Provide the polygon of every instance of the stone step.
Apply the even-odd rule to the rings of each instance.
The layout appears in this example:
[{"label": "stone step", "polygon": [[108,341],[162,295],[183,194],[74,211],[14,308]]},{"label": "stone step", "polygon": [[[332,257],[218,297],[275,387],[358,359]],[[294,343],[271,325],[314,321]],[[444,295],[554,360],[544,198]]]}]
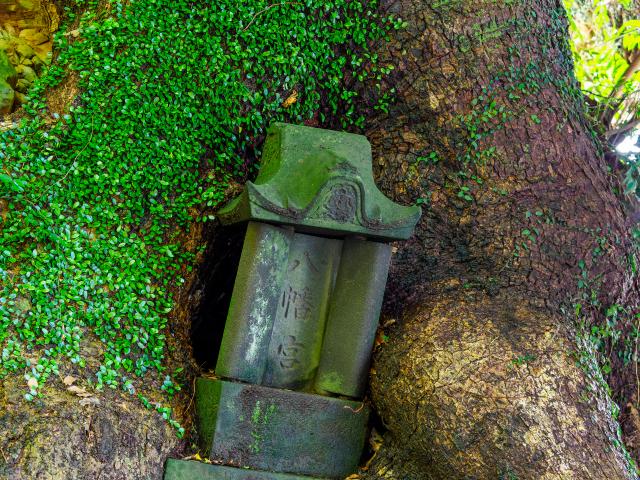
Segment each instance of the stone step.
[{"label": "stone step", "polygon": [[369,410],[360,402],[228,381],[201,377],[196,384],[196,405],[202,450],[210,459],[226,464],[244,466],[261,470],[327,478],[344,478],[357,469],[364,444]]},{"label": "stone step", "polygon": [[293,475],[230,467],[219,465],[207,464],[200,462],[169,459],[166,464],[164,480],[322,480],[315,477]]}]

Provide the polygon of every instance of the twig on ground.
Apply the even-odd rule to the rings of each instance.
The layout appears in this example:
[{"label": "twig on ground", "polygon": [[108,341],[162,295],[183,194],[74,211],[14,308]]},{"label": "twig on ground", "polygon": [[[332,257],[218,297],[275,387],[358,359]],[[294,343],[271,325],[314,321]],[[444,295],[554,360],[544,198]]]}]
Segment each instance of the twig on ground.
[{"label": "twig on ground", "polygon": [[76,165],[79,157],[89,145],[92,139],[94,133],[93,122],[93,118],[92,116],[91,125],[91,130],[89,138],[86,143],[83,147],[76,155],[71,165],[63,177],[58,180],[54,183],[49,186],[38,198],[35,202],[39,202],[53,187],[58,185],[66,179]]},{"label": "twig on ground", "polygon": [[301,2],[282,2],[284,3],[279,3],[270,5],[262,10],[258,12],[254,15],[249,23],[246,27],[244,27],[242,31],[246,31],[255,21],[257,17],[266,12],[272,8],[280,6],[293,5],[301,5]]}]

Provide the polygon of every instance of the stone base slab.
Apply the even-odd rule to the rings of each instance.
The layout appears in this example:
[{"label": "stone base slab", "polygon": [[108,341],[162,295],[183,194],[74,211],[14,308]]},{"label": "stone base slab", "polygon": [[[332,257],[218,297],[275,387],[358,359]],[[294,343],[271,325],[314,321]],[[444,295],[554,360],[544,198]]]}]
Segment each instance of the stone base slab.
[{"label": "stone base slab", "polygon": [[166,464],[164,480],[321,480],[314,477],[303,476],[275,473],[224,466],[219,465],[207,464],[200,462],[169,459]]},{"label": "stone base slab", "polygon": [[368,409],[360,402],[228,381],[201,377],[196,384],[196,405],[202,450],[209,458],[227,465],[239,465],[261,470],[317,477],[342,479],[357,470],[365,439]]}]

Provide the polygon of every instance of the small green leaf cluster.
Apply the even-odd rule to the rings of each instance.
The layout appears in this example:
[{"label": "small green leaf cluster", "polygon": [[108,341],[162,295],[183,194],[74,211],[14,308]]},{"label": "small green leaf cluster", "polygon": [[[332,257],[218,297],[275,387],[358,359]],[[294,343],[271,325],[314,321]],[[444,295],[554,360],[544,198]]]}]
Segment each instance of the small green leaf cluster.
[{"label": "small green leaf cluster", "polygon": [[[575,0],[563,0],[569,18],[576,77],[585,92],[599,107],[597,114],[619,101],[623,92],[630,93],[636,90],[640,84],[640,74],[634,69],[630,69],[630,61],[640,50],[640,20],[626,17],[633,16],[632,0],[593,0],[586,2]],[[631,112],[626,110],[631,109],[637,111],[638,107],[633,103],[618,111],[616,118],[624,121]]]},{"label": "small green leaf cluster", "polygon": [[594,136],[595,131],[590,132],[598,144],[601,138],[605,138],[626,169],[625,188],[627,194],[640,194],[638,187],[639,170],[637,154],[627,151],[629,147],[625,143],[633,144],[638,135],[638,126],[640,122],[640,103],[637,98],[640,87],[640,21],[637,17],[637,7],[632,0],[592,0],[588,1],[564,0],[569,18],[576,77],[588,101],[588,112],[600,136]]},{"label": "small green leaf cluster", "polygon": [[[275,4],[264,0],[199,2],[180,0],[141,0],[101,2],[78,1],[66,10],[67,19],[79,22],[79,35],[58,32],[54,42],[59,61],[34,86],[20,126],[0,134],[0,378],[25,371],[29,400],[41,395],[40,388],[63,365],[85,367],[89,348],[103,352],[101,366],[86,378],[98,388],[111,387],[137,393],[145,384],[171,395],[180,389],[164,365],[168,315],[175,306],[171,290],[181,286],[195,261],[195,252],[188,252],[180,241],[195,222],[211,220],[231,178],[242,181],[254,168],[254,155],[267,126],[274,121],[303,122],[331,117],[347,127],[364,123],[359,91],[366,89],[380,92],[378,108],[385,109],[389,98],[379,82],[392,68],[381,64],[368,47],[404,25],[400,19],[380,16],[372,2],[345,0],[305,0]],[[50,112],[46,93],[71,76],[78,79],[79,95],[63,115]],[[283,102],[296,90],[298,99],[290,105]],[[355,79],[364,84],[357,92]],[[156,408],[168,418],[171,412]]]},{"label": "small green leaf cluster", "polygon": [[536,360],[536,356],[533,354],[528,353],[528,354],[521,355],[512,359],[511,364],[514,366],[521,366],[532,362]]},{"label": "small green leaf cluster", "polygon": [[[590,234],[594,240],[594,245],[589,262],[581,259],[577,264],[579,271],[577,278],[577,284],[579,297],[572,304],[573,309],[580,331],[583,340],[588,342],[593,350],[598,367],[603,375],[611,374],[613,364],[621,364],[625,366],[638,361],[638,341],[640,337],[640,315],[635,307],[616,303],[610,304],[603,304],[600,299],[603,286],[603,274],[592,275],[591,271],[601,260],[606,251],[611,248],[612,239],[599,229],[593,230],[585,229],[585,233]],[[627,260],[632,271],[636,268],[635,252]]]},{"label": "small green leaf cluster", "polygon": [[640,178],[640,164],[638,161],[637,156],[633,153],[623,156],[623,162],[627,168],[624,179],[625,194],[638,194],[638,182]]},{"label": "small green leaf cluster", "polygon": [[440,160],[440,159],[437,152],[435,151],[431,151],[428,155],[424,156],[418,156],[415,161],[418,163],[433,164],[433,165],[437,164]]}]

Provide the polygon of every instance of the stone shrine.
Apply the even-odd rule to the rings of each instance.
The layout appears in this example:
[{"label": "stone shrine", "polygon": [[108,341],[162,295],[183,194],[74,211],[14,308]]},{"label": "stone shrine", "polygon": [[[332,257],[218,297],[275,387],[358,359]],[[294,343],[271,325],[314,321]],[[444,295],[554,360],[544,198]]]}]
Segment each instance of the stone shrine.
[{"label": "stone shrine", "polygon": [[362,400],[365,393],[369,367],[391,254],[390,241],[409,238],[420,216],[420,208],[399,206],[384,196],[373,183],[370,145],[364,136],[278,123],[270,128],[264,149],[260,172],[255,182],[248,182],[243,193],[218,213],[223,224],[249,222],[214,378],[200,377],[196,386],[196,405],[201,449],[215,464],[168,460],[164,480],[208,479],[235,480],[300,480],[314,478],[336,479],[345,477],[357,469],[365,441],[368,411]]}]

